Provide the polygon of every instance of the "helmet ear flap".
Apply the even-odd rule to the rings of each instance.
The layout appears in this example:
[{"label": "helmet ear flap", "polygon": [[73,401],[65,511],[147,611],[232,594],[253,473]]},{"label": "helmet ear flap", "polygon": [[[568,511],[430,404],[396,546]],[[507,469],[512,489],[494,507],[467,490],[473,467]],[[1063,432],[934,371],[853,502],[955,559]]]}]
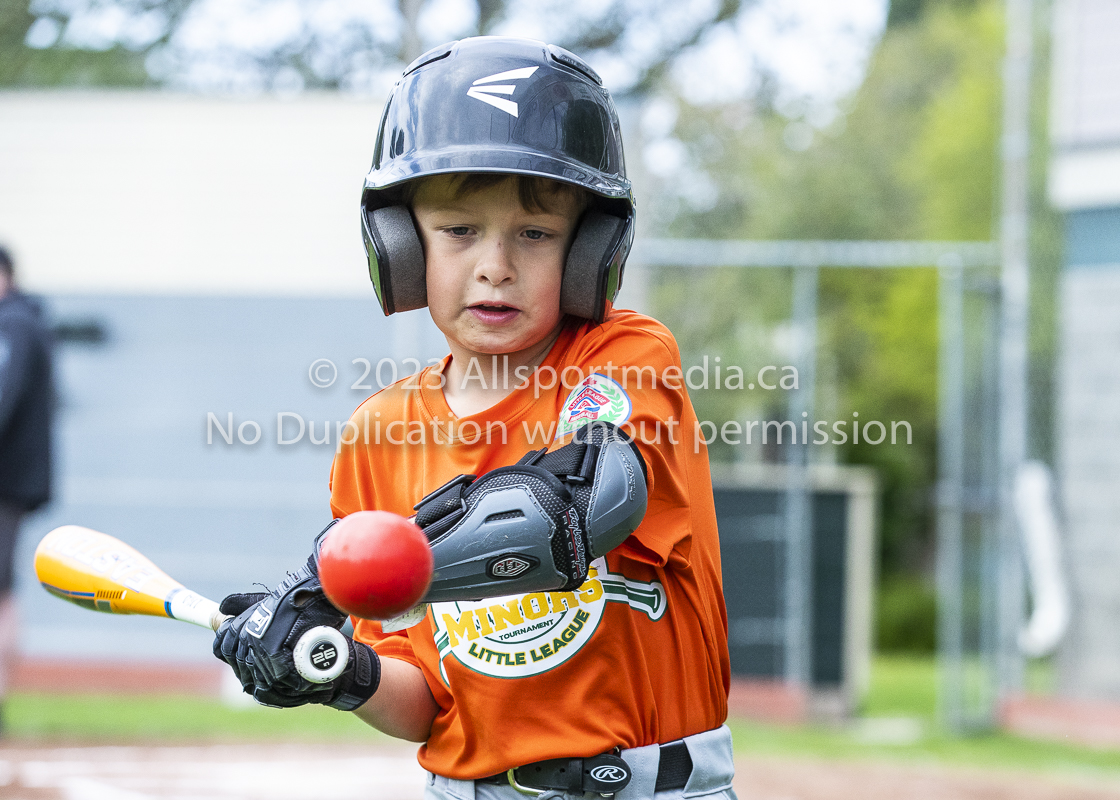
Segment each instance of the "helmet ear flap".
[{"label": "helmet ear flap", "polygon": [[[607,301],[613,300],[620,287],[628,220],[593,209],[583,216],[568,254],[561,286],[560,308],[563,313],[602,322],[605,316]],[[423,249],[410,212],[406,206],[396,205],[365,211],[363,217],[368,250],[370,274],[384,313],[389,314],[427,307],[426,270]]]},{"label": "helmet ear flap", "polygon": [[621,283],[621,274],[625,255],[624,238],[627,232],[627,220],[592,208],[582,218],[567,257],[561,286],[560,309],[564,313],[602,322],[606,313],[606,303],[613,300]]},{"label": "helmet ear flap", "polygon": [[366,228],[370,275],[385,315],[426,307],[427,303],[425,262],[423,249],[410,212],[404,205],[381,207],[363,213],[363,221]]}]

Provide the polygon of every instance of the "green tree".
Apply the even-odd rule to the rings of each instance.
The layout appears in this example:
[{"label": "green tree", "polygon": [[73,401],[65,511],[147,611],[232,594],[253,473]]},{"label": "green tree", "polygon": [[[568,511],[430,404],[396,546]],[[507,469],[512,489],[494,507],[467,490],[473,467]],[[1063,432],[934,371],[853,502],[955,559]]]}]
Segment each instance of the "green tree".
[{"label": "green tree", "polygon": [[16,88],[113,86],[134,87],[147,85],[150,81],[144,66],[144,56],[118,45],[105,50],[93,50],[59,46],[38,49],[26,46],[27,33],[37,18],[30,13],[28,0],[0,0],[0,87]]},{"label": "green tree", "polygon": [[[285,9],[297,22],[275,33],[274,41],[249,45],[219,36],[212,40],[180,35],[206,4],[193,0],[74,0],[65,3],[33,4],[34,14],[28,11],[30,0],[0,0],[0,18],[4,23],[0,58],[11,63],[3,74],[7,85],[138,85],[147,82],[210,91],[254,87],[266,90],[275,86],[335,90],[379,85],[375,72],[397,73],[417,56],[448,38],[446,28],[424,24],[424,16],[443,11],[434,0],[400,0],[386,5],[324,9],[324,0],[293,0]],[[592,58],[598,57],[625,65],[626,91],[639,94],[664,77],[678,55],[698,45],[709,30],[735,18],[753,0],[721,0],[685,14],[676,0],[647,0],[637,17],[626,0],[608,0],[575,8],[564,0],[539,0],[530,8],[510,0],[473,0],[474,17],[455,34],[461,36],[510,32],[528,24],[535,33],[543,27],[550,32],[550,40]],[[67,33],[76,21],[79,28],[93,19],[117,29],[103,50],[71,47]],[[37,51],[25,45],[26,33],[37,20],[63,32],[57,43]]]},{"label": "green tree", "polygon": [[[674,133],[688,146],[692,168],[709,175],[718,188],[718,201],[710,208],[683,211],[666,186],[651,199],[653,217],[665,220],[676,235],[710,238],[990,240],[996,238],[1002,41],[1002,4],[995,0],[947,1],[892,4],[890,23],[873,56],[864,82],[833,124],[820,130],[762,107],[684,108]],[[839,460],[874,465],[881,476],[883,493],[881,568],[886,575],[929,573],[932,566],[933,512],[937,435],[937,277],[934,269],[824,270],[820,290],[818,407],[838,419],[907,420],[913,428],[912,446],[846,444],[840,447]],[[774,330],[789,314],[789,271],[774,270],[666,271],[658,292],[658,311],[678,334],[686,361],[702,353],[725,352],[751,362],[751,348],[773,355]],[[1043,168],[1036,168],[1035,193],[1036,330],[1033,345],[1038,362],[1035,384],[1045,390],[1053,345],[1051,299],[1059,236],[1054,216],[1044,211]],[[782,407],[765,409],[758,397],[696,392],[699,416],[720,421],[762,411],[784,419]],[[1045,97],[1040,93],[1035,141],[1043,141]],[[713,448],[714,459],[734,458],[732,448]],[[1035,418],[1046,421],[1049,406],[1044,403]],[[1038,165],[1044,163],[1045,147],[1037,147]]]}]

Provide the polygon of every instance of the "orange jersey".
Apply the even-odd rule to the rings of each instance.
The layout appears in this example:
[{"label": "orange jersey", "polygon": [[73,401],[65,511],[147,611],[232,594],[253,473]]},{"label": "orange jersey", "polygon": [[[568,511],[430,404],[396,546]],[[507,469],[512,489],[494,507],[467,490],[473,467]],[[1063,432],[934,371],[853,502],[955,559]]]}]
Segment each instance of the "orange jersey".
[{"label": "orange jersey", "polygon": [[364,509],[382,509],[408,516],[421,498],[459,474],[481,474],[514,463],[529,451],[567,441],[569,432],[599,418],[620,424],[637,442],[648,468],[648,508],[642,524],[622,545],[593,563],[589,579],[577,590],[432,605],[424,621],[404,631],[383,633],[378,622],[358,621],[355,637],[374,646],[379,655],[406,660],[422,670],[440,709],[418,759],[425,769],[454,779],[473,779],[541,759],[583,756],[665,742],[718,727],[726,719],[729,665],[718,539],[706,448],[695,436],[696,417],[681,378],[679,353],[671,333],[655,320],[629,311],[613,310],[601,325],[570,318],[543,364],[530,374],[504,374],[500,356],[471,366],[466,379],[507,380],[514,391],[488,410],[459,419],[449,409],[440,386],[449,359],[370,397],[351,417],[355,426],[331,468],[332,509],[337,518]]}]

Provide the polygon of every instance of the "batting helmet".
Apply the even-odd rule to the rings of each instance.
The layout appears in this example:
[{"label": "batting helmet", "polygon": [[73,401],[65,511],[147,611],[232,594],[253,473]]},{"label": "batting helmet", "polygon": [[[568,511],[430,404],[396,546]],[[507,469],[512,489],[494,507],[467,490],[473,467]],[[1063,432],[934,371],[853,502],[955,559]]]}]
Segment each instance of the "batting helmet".
[{"label": "batting helmet", "polygon": [[400,184],[413,179],[447,173],[506,173],[547,178],[587,189],[595,199],[581,218],[565,266],[561,292],[561,311],[601,322],[621,285],[623,268],[633,240],[635,211],[631,184],[626,177],[620,127],[615,107],[599,76],[582,59],[559,47],[525,39],[475,36],[432,49],[410,65],[391,92],[383,112],[371,167],[365,181],[361,204],[362,227],[372,281],[385,315],[427,306],[425,264],[420,240],[409,210],[401,202]]}]

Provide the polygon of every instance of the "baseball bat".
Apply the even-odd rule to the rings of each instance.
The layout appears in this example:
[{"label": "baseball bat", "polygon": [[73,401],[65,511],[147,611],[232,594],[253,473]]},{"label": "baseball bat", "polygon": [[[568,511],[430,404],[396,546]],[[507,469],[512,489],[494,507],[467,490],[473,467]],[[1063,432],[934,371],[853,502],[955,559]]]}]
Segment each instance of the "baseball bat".
[{"label": "baseball bat", "polygon": [[[217,603],[188,589],[165,573],[140,552],[110,535],[76,525],[66,525],[53,530],[44,537],[35,551],[34,563],[37,579],[49,593],[87,609],[114,614],[135,614],[171,618],[215,630],[229,617],[221,613]],[[326,684],[344,671],[348,657],[346,640],[339,630],[326,626],[319,626],[304,633],[293,649],[296,669],[307,681]]]}]

